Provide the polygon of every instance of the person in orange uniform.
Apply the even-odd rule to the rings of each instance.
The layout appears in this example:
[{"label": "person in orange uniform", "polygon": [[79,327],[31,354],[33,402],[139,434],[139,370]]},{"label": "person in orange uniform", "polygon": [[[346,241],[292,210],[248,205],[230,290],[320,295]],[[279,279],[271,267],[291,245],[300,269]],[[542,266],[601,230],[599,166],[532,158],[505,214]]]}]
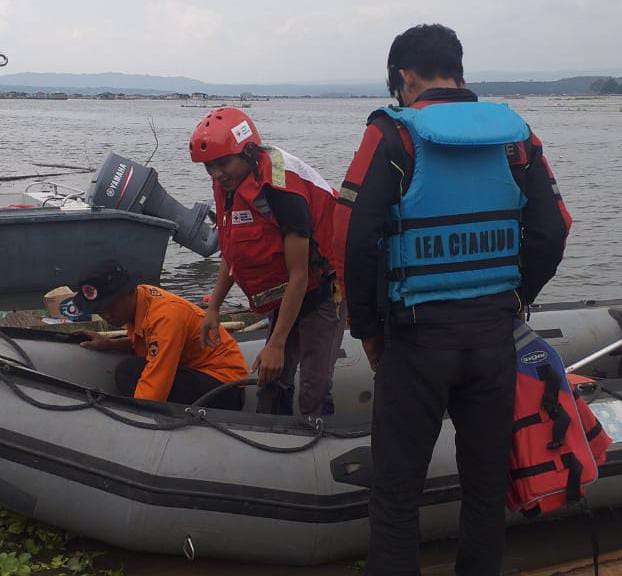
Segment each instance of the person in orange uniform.
[{"label": "person in orange uniform", "polygon": [[[247,379],[247,368],[237,342],[219,325],[220,342],[216,346],[203,348],[200,339],[200,327],[205,313],[199,307],[158,287],[136,283],[120,265],[112,262],[80,283],[74,302],[80,311],[98,313],[109,323],[116,326],[126,326],[128,334],[127,338],[112,339],[93,332],[84,332],[88,339],[80,344],[85,348],[99,350],[133,351],[135,355],[122,362],[116,370],[115,380],[120,393],[135,398],[189,404],[210,390],[224,383]],[[227,409],[241,409],[243,405],[243,390],[233,387],[214,399],[210,406]]]}]

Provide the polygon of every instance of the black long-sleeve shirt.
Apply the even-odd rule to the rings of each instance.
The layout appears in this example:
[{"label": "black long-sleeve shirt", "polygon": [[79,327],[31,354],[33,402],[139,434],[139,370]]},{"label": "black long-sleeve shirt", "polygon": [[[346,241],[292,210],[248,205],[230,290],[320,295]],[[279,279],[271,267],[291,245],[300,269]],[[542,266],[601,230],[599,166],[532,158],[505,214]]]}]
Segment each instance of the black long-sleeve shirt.
[{"label": "black long-sleeve shirt", "polygon": [[[352,208],[347,234],[345,264],[345,280],[352,335],[357,338],[366,338],[376,335],[380,329],[379,322],[379,245],[385,232],[390,206],[400,200],[402,191],[407,190],[415,159],[411,141],[406,128],[396,122],[403,149],[396,159],[396,144],[388,141],[380,119],[372,116],[360,146],[349,168],[341,189],[339,202]],[[522,212],[521,270],[523,278],[520,297],[523,303],[531,303],[545,284],[554,274],[562,256],[571,220],[561,199],[554,177],[542,152],[542,146],[534,133],[525,141],[507,146],[507,155],[514,178],[527,198],[527,203]],[[521,307],[517,295],[504,293],[475,299],[423,303],[416,307],[417,323],[445,325],[451,329],[439,332],[439,339],[454,339],[457,345],[484,339],[482,332],[494,333],[485,326],[494,324],[494,317],[500,308]],[[442,102],[477,101],[477,96],[467,89],[431,89],[417,98],[417,106]],[[336,230],[336,234],[345,234],[346,226]]]}]

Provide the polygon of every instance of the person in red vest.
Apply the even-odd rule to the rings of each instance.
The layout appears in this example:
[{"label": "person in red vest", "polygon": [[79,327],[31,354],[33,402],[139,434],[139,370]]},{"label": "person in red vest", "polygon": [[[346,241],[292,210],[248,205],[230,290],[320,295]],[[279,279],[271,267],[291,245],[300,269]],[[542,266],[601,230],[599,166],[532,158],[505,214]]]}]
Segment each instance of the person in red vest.
[{"label": "person in red vest", "polygon": [[264,146],[251,118],[237,108],[223,107],[208,113],[194,129],[189,144],[191,159],[204,164],[212,180],[222,258],[217,279],[202,327],[203,342],[212,345],[218,338],[219,308],[234,282],[246,293],[252,311],[272,314],[269,338],[251,368],[259,372],[258,412],[293,413],[294,376],[300,363],[300,385],[299,408],[302,415],[315,416],[333,413],[330,385],[336,356],[334,349],[339,340],[338,293],[334,279],[333,222],[336,192],[315,170],[298,158],[276,147]]}]

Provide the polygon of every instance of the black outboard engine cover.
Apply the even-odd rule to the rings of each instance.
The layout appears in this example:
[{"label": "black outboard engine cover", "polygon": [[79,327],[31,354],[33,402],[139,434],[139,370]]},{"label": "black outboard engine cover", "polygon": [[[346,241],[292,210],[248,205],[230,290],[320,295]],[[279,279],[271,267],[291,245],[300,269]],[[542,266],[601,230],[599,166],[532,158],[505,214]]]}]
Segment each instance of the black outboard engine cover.
[{"label": "black outboard engine cover", "polygon": [[110,153],[95,175],[85,199],[89,205],[115,209],[148,215],[174,221],[178,226],[173,238],[178,243],[204,256],[209,256],[218,250],[218,239],[215,227],[205,221],[209,214],[209,204],[205,202],[197,202],[192,209],[186,208],[168,194],[159,183],[156,170],[142,165],[113,153]]}]

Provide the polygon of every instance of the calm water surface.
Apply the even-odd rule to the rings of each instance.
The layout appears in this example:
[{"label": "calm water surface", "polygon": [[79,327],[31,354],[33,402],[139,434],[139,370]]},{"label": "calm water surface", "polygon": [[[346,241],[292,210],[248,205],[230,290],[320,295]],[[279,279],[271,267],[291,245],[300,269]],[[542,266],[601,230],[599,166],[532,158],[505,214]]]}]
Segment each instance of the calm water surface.
[{"label": "calm water surface", "polygon": [[[622,256],[622,221],[620,214],[622,167],[622,97],[594,98],[552,98],[534,97],[508,101],[530,124],[542,141],[574,223],[565,258],[556,277],[544,290],[539,298],[541,302],[622,297],[622,276],[619,263]],[[0,100],[0,175],[5,176],[37,173],[46,169],[32,167],[32,162],[58,163],[98,166],[110,150],[143,163],[155,147],[148,120],[154,119],[160,147],[150,164],[158,171],[161,184],[184,205],[211,198],[210,183],[202,166],[191,163],[187,150],[187,141],[194,126],[209,109],[181,106],[179,101],[102,101],[80,100],[53,101]],[[266,142],[278,145],[299,156],[320,171],[333,186],[338,187],[362,135],[366,118],[370,111],[386,102],[381,99],[318,99],[292,100],[254,101],[249,111]],[[216,259],[205,259],[172,243],[166,256],[163,286],[194,299],[209,291],[215,277]],[[87,187],[90,176],[81,175],[62,179],[83,188]],[[242,301],[237,293],[232,299]]]}]

